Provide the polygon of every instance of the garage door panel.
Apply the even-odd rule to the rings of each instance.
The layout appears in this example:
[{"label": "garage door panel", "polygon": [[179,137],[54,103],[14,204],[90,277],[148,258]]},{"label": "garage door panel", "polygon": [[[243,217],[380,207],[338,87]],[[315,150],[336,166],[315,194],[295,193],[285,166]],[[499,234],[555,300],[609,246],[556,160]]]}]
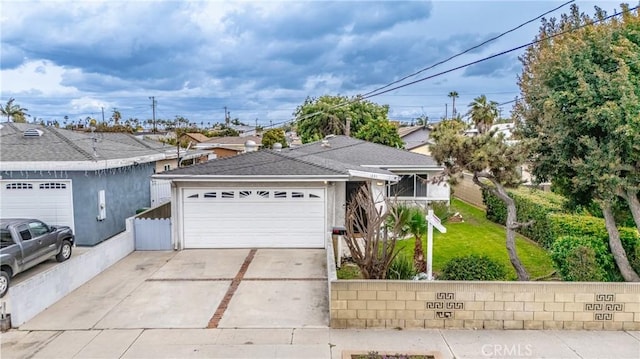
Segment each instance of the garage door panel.
[{"label": "garage door panel", "polygon": [[37,218],[49,224],[64,225],[74,228],[73,212],[72,180],[65,180],[49,179],[47,180],[0,180],[0,216],[7,218],[12,217],[16,217]]},{"label": "garage door panel", "polygon": [[325,232],[326,230],[324,189],[236,189],[222,189],[209,188],[205,189],[185,189],[183,193],[184,204],[183,208],[184,218],[184,242],[186,248],[227,248],[250,247],[324,247]]}]

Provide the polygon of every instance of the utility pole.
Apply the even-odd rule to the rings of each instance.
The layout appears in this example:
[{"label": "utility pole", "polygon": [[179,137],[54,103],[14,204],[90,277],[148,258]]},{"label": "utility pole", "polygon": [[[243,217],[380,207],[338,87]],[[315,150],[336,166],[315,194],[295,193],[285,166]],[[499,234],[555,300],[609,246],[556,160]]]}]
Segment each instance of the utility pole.
[{"label": "utility pole", "polygon": [[448,113],[448,105],[449,104],[445,103],[445,119],[447,119]]},{"label": "utility pole", "polygon": [[157,132],[156,127],[156,101],[154,96],[150,96],[149,99],[152,100],[152,132]]},{"label": "utility pole", "polygon": [[102,113],[102,120],[103,124],[105,122],[104,111],[104,107],[101,107]]},{"label": "utility pole", "polygon": [[229,125],[229,120],[230,122],[229,113],[227,111],[227,107],[225,106],[224,105],[225,117],[225,123],[228,127]]}]

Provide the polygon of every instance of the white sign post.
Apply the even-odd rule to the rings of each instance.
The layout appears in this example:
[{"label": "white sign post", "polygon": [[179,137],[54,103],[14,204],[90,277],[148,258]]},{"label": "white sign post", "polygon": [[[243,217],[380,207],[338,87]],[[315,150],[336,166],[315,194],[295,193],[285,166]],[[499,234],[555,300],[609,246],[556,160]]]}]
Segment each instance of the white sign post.
[{"label": "white sign post", "polygon": [[433,243],[433,226],[442,233],[446,233],[446,228],[442,225],[440,220],[433,212],[433,210],[429,209],[427,214],[426,219],[428,223],[427,244],[427,280],[433,280],[432,267]]}]

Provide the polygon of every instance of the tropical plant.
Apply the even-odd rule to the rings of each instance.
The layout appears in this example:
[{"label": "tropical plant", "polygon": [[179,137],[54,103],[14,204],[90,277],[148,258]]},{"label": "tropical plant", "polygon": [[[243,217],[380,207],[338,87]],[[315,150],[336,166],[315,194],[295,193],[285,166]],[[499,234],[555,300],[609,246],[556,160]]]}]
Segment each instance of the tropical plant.
[{"label": "tropical plant", "polygon": [[22,123],[26,122],[26,118],[28,109],[23,108],[19,105],[15,103],[15,98],[10,98],[4,106],[0,108],[0,113],[7,118],[7,122],[10,122],[12,118],[16,122],[22,122]]},{"label": "tropical plant", "polygon": [[499,113],[498,108],[498,103],[494,101],[488,101],[486,96],[484,94],[475,98],[469,105],[469,110],[467,114],[470,117],[472,122],[480,134],[488,132],[494,122],[498,117]]},{"label": "tropical plant", "polygon": [[448,95],[452,100],[452,118],[456,118],[456,114],[455,101],[459,96],[458,92],[456,91],[450,91]]}]

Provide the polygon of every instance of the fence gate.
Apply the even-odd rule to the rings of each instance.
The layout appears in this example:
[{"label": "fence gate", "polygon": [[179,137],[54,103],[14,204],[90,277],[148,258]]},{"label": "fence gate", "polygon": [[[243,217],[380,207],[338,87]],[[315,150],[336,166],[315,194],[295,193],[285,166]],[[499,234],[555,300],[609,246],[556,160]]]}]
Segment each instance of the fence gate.
[{"label": "fence gate", "polygon": [[134,218],[135,238],[135,250],[172,250],[171,239],[171,221],[169,218],[165,219],[154,219]]}]

